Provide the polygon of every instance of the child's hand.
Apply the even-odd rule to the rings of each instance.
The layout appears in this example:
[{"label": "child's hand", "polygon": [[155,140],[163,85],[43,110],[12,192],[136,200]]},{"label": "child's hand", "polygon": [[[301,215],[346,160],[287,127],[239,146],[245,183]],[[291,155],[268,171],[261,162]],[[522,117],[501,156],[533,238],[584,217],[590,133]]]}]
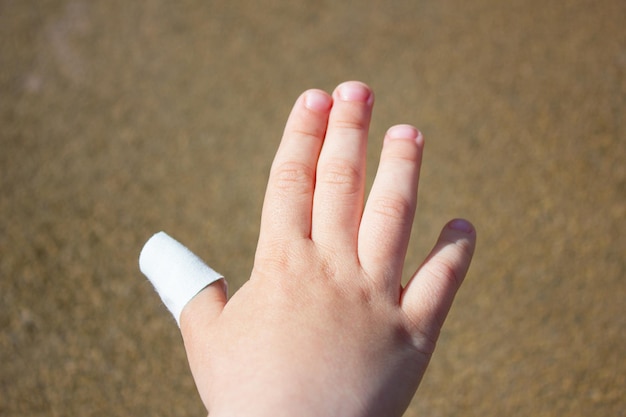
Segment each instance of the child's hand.
[{"label": "child's hand", "polygon": [[319,90],[306,91],[297,101],[290,116],[270,174],[262,216],[262,227],[251,278],[227,303],[224,286],[217,283],[206,288],[188,303],[181,314],[181,327],[191,368],[201,397],[211,416],[303,416],[401,416],[416,390],[430,358],[441,327],[468,268],[475,245],[475,231],[467,221],[455,220],[445,226],[435,248],[404,289],[401,285],[401,275],[414,215],[423,139],[416,129],[405,124],[390,128],[384,140],[379,169],[366,206],[363,208],[366,145],[374,95],[368,87],[355,81],[341,84],[331,97]]}]

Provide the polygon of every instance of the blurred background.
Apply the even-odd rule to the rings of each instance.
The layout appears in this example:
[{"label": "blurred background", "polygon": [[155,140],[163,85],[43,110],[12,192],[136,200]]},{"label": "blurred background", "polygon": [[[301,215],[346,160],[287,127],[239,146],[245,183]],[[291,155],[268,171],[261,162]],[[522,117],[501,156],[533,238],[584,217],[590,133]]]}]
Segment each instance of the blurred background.
[{"label": "blurred background", "polygon": [[417,125],[427,138],[418,209],[406,276],[420,264],[446,220],[458,216],[470,218],[478,229],[479,243],[475,261],[448,319],[436,355],[406,416],[563,416],[626,416],[626,283],[626,3],[622,0],[527,0],[263,1],[0,0],[0,416],[205,416],[190,374],[177,326],[146,279],[139,272],[136,259],[143,244],[155,231],[166,230],[228,277],[232,293],[248,278],[254,253],[267,174],[290,107],[300,92],[312,86],[330,91],[343,80],[358,79],[371,85],[377,96],[368,156],[370,184],[386,128],[404,122]]}]

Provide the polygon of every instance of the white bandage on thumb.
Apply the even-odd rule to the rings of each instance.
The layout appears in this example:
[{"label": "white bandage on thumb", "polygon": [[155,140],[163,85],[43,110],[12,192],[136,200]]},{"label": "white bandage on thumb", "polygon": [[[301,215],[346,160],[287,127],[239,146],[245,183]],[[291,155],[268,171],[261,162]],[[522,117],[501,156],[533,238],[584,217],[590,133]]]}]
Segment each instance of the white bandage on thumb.
[{"label": "white bandage on thumb", "polygon": [[159,232],[150,238],[143,247],[139,259],[140,269],[152,283],[166,306],[174,317],[180,327],[180,314],[187,303],[204,288],[210,284],[224,277],[213,270],[187,248],[164,232]]}]

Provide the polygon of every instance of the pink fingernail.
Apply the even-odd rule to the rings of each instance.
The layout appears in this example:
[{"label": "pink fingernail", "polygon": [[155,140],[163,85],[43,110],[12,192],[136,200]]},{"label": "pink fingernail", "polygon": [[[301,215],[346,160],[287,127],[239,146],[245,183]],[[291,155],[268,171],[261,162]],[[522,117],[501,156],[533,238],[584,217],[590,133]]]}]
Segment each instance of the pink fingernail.
[{"label": "pink fingernail", "polygon": [[373,98],[371,91],[367,86],[359,82],[351,81],[342,84],[337,87],[338,94],[341,99],[345,101],[357,101],[364,102],[370,105]]},{"label": "pink fingernail", "polygon": [[454,230],[460,231],[466,233],[471,233],[473,230],[473,226],[467,221],[463,219],[454,219],[449,223],[449,227]]},{"label": "pink fingernail", "polygon": [[387,132],[387,136],[391,139],[407,139],[416,140],[421,133],[414,127],[410,125],[406,124],[402,124],[400,125],[396,125],[390,128]]},{"label": "pink fingernail", "polygon": [[311,110],[318,112],[328,111],[332,103],[331,97],[327,94],[321,91],[317,90],[310,90],[305,93],[304,103],[306,107]]}]

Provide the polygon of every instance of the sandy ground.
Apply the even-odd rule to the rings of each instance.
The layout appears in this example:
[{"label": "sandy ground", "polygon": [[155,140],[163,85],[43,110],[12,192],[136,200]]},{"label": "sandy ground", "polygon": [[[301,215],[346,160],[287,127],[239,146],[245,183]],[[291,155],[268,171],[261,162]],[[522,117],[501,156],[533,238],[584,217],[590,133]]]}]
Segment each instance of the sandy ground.
[{"label": "sandy ground", "polygon": [[226,275],[234,291],[248,278],[256,242],[266,176],[288,112],[298,93],[311,86],[331,90],[342,80],[357,79],[370,83],[377,95],[369,155],[372,176],[385,129],[393,123],[410,122],[422,128],[427,140],[419,207],[406,275],[418,266],[445,220],[459,215],[473,220],[479,232],[478,254],[443,332],[437,353],[406,416],[626,416],[626,283],[626,4],[623,0],[399,1],[195,1],[1,1],[0,6],[0,416],[201,416],[205,413],[189,374],[178,328],[136,265],[139,250],[150,234],[164,228]]}]

